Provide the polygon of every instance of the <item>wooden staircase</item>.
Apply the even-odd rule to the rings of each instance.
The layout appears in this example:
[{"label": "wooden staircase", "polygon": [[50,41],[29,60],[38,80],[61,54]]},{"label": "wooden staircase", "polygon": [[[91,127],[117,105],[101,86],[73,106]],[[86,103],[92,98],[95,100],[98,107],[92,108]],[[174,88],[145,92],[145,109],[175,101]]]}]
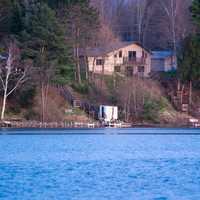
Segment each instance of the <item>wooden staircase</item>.
[{"label": "wooden staircase", "polygon": [[171,77],[163,77],[162,74],[156,73],[152,73],[151,75],[151,79],[158,81],[165,89],[165,93],[166,95],[177,110],[185,113],[189,113],[190,109],[189,105],[190,103],[190,96],[189,91],[190,89],[188,85],[184,86],[186,87],[179,88],[177,87],[178,83],[178,82],[175,78]]},{"label": "wooden staircase", "polygon": [[82,110],[88,114],[91,117],[96,120],[98,119],[99,107],[99,105],[95,105],[90,103],[89,101],[82,99],[80,95],[74,92],[72,88],[68,86],[64,86],[59,88],[60,92],[60,93],[65,99],[66,100],[72,105],[72,107],[81,109]]},{"label": "wooden staircase", "polygon": [[74,92],[72,88],[68,86],[65,86],[61,88],[61,95],[75,108],[81,108],[81,98],[79,94],[78,96],[78,94]]},{"label": "wooden staircase", "polygon": [[173,96],[172,97],[172,102],[179,111],[187,113],[189,112],[189,90],[187,89],[182,90],[184,91],[177,90],[176,94]]}]

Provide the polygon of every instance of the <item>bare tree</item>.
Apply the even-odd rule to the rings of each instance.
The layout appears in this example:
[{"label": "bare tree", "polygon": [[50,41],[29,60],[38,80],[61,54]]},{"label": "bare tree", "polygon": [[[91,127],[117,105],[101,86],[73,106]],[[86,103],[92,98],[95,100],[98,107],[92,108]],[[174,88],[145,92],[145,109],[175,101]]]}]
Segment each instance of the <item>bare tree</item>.
[{"label": "bare tree", "polygon": [[35,77],[36,81],[40,84],[38,85],[40,88],[41,108],[40,112],[41,121],[43,122],[47,121],[47,118],[46,118],[48,110],[47,111],[48,101],[48,97],[50,84],[53,80],[55,75],[55,65],[58,63],[55,61],[53,61],[49,59],[47,50],[44,46],[40,48],[40,53],[37,58],[36,69],[37,69],[36,78]]},{"label": "bare tree", "polygon": [[[82,82],[82,76],[81,61],[80,56],[81,58],[81,51],[84,55],[83,51],[85,52],[87,48],[92,46],[91,42],[97,33],[97,32],[99,28],[99,22],[97,10],[94,8],[87,1],[84,3],[76,3],[71,5],[71,6],[63,8],[63,10],[61,13],[61,18],[66,30],[66,39],[69,46],[72,47],[73,51],[73,56],[75,63],[75,79],[80,85]],[[87,75],[87,69],[86,71],[86,77]]]},{"label": "bare tree", "polygon": [[10,95],[23,84],[26,80],[28,72],[30,68],[30,62],[28,63],[24,66],[20,61],[20,51],[16,45],[15,42],[10,42],[8,50],[8,57],[4,59],[1,63],[0,68],[0,79],[3,91],[3,99],[1,111],[1,120],[4,120],[5,116],[6,105],[8,96]]},{"label": "bare tree", "polygon": [[151,80],[144,80],[138,77],[132,77],[134,78],[127,79],[118,83],[117,89],[116,91],[117,95],[117,100],[118,104],[123,110],[124,117],[125,121],[129,121],[138,119],[142,117],[144,112],[145,106],[145,105],[148,101],[152,101],[152,102],[156,101],[160,101],[162,97],[162,92],[158,84]]},{"label": "bare tree", "polygon": [[171,42],[174,54],[175,55],[177,54],[177,50],[178,42],[182,39],[186,37],[188,33],[190,28],[191,28],[190,23],[189,8],[191,1],[185,0],[159,0],[161,6],[165,13],[167,18],[166,22],[168,23],[169,37],[169,38]]},{"label": "bare tree", "polygon": [[149,18],[148,13],[149,15],[148,10],[150,9],[151,3],[153,1],[145,0],[134,0],[133,2],[136,6],[136,24],[138,37],[138,41],[141,43],[143,43],[143,37],[145,29],[145,25],[147,26],[148,23],[147,22]]},{"label": "bare tree", "polygon": [[[175,51],[181,40],[190,33],[192,29],[191,26],[189,7],[192,1],[190,0],[129,0],[117,0],[110,2],[110,0],[105,1],[91,0],[96,6],[99,10],[102,19],[107,22],[114,32],[116,34],[124,40],[135,40],[139,41],[144,45],[152,49],[167,49],[171,48]],[[109,7],[107,6],[109,3]]]},{"label": "bare tree", "polygon": [[[116,37],[113,32],[110,26],[105,21],[101,21],[101,28],[98,35],[98,40],[97,45],[106,52],[108,48],[109,50],[112,49],[117,43],[121,43],[120,42],[119,38]],[[105,73],[105,60],[107,56],[105,52],[102,56],[103,61],[102,66],[101,77],[102,79],[101,84],[103,84],[103,81]],[[113,56],[114,58],[114,53]]]},{"label": "bare tree", "polygon": [[91,5],[96,8],[98,9],[99,13],[100,20],[106,22],[111,25],[114,21],[114,19],[116,15],[116,11],[117,7],[120,7],[124,1],[125,0],[114,0],[116,1],[110,0],[90,0]]},{"label": "bare tree", "polygon": [[[171,34],[172,41],[173,47],[173,51],[176,56],[177,47],[176,32],[176,25],[178,13],[178,6],[180,5],[178,5],[180,1],[174,0],[169,0],[165,1],[161,0],[160,2],[162,7],[164,10],[168,18],[169,26]],[[182,4],[182,1],[181,2]]]}]

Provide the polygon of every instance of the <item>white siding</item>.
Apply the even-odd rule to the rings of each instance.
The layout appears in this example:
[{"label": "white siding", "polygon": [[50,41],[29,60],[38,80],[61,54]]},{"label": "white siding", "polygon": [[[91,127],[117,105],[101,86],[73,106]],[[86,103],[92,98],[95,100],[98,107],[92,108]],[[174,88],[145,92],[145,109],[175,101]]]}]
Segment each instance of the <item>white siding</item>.
[{"label": "white siding", "polygon": [[[136,53],[136,58],[138,59],[142,59],[143,53],[143,52],[147,55],[146,60],[144,67],[145,69],[144,76],[148,76],[148,75],[150,72],[151,62],[150,53],[138,45],[134,44],[133,44],[109,53],[104,57],[89,57],[88,59],[89,71],[96,73],[102,73],[104,67],[104,74],[110,74],[114,73],[114,67],[118,65],[122,65],[123,64],[123,60],[124,58],[128,58],[129,51],[135,51]],[[99,59],[104,59],[104,65],[96,65],[96,60]],[[134,71],[134,73],[137,73],[137,66],[135,66]],[[122,58],[119,57],[119,52],[122,51]],[[115,56],[116,54],[116,58]],[[139,64],[138,66],[140,66]]]}]

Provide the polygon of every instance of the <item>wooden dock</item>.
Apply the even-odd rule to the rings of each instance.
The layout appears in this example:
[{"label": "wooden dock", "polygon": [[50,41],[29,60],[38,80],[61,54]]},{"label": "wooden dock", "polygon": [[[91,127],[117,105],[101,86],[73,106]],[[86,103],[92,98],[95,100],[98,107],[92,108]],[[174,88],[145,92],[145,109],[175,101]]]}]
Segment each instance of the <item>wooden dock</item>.
[{"label": "wooden dock", "polygon": [[1,122],[0,127],[20,128],[98,128],[102,127],[100,123],[96,122],[87,123],[77,122],[44,122],[30,121],[26,121],[20,122],[10,121],[9,123]]},{"label": "wooden dock", "polygon": [[0,127],[9,128],[45,128],[54,129],[61,128],[65,129],[70,128],[102,128],[106,127],[115,128],[129,128],[133,127],[132,124],[128,123],[121,122],[119,123],[115,122],[107,124],[106,125],[102,123],[98,122],[90,122],[86,123],[80,122],[48,122],[30,121],[8,121],[6,122],[2,122],[0,123]]}]

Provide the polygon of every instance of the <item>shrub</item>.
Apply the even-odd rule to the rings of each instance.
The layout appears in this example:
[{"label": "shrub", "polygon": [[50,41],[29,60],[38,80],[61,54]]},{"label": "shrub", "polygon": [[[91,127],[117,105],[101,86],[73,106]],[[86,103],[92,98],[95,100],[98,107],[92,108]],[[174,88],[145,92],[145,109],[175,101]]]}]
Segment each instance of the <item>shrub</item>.
[{"label": "shrub", "polygon": [[39,115],[40,114],[38,114],[34,111],[31,109],[27,110],[28,111],[24,114],[24,118],[27,120],[36,120],[40,118]]},{"label": "shrub", "polygon": [[162,98],[159,100],[149,99],[145,101],[143,111],[143,116],[144,120],[152,121],[155,122],[159,122],[159,116],[160,112],[164,111],[167,106],[167,101],[163,98]]},{"label": "shrub", "polygon": [[158,121],[156,120],[158,117],[157,115],[159,110],[158,106],[159,106],[156,101],[148,100],[146,102],[145,100],[143,111],[143,116],[144,120],[153,121]]},{"label": "shrub", "polygon": [[177,71],[175,70],[170,70],[172,71],[164,72],[163,73],[163,77],[168,79],[172,78],[176,78],[177,76]]},{"label": "shrub", "polygon": [[31,107],[33,104],[33,100],[35,96],[36,92],[36,91],[35,87],[31,87],[33,88],[29,88],[21,92],[19,96],[18,103],[19,103],[21,107],[26,108]]},{"label": "shrub", "polygon": [[15,104],[11,106],[10,107],[9,111],[14,114],[19,114],[21,110],[20,106],[17,104]]},{"label": "shrub", "polygon": [[87,82],[84,82],[80,84],[76,83],[74,83],[71,85],[74,90],[82,94],[88,94],[89,90],[89,87]]}]

